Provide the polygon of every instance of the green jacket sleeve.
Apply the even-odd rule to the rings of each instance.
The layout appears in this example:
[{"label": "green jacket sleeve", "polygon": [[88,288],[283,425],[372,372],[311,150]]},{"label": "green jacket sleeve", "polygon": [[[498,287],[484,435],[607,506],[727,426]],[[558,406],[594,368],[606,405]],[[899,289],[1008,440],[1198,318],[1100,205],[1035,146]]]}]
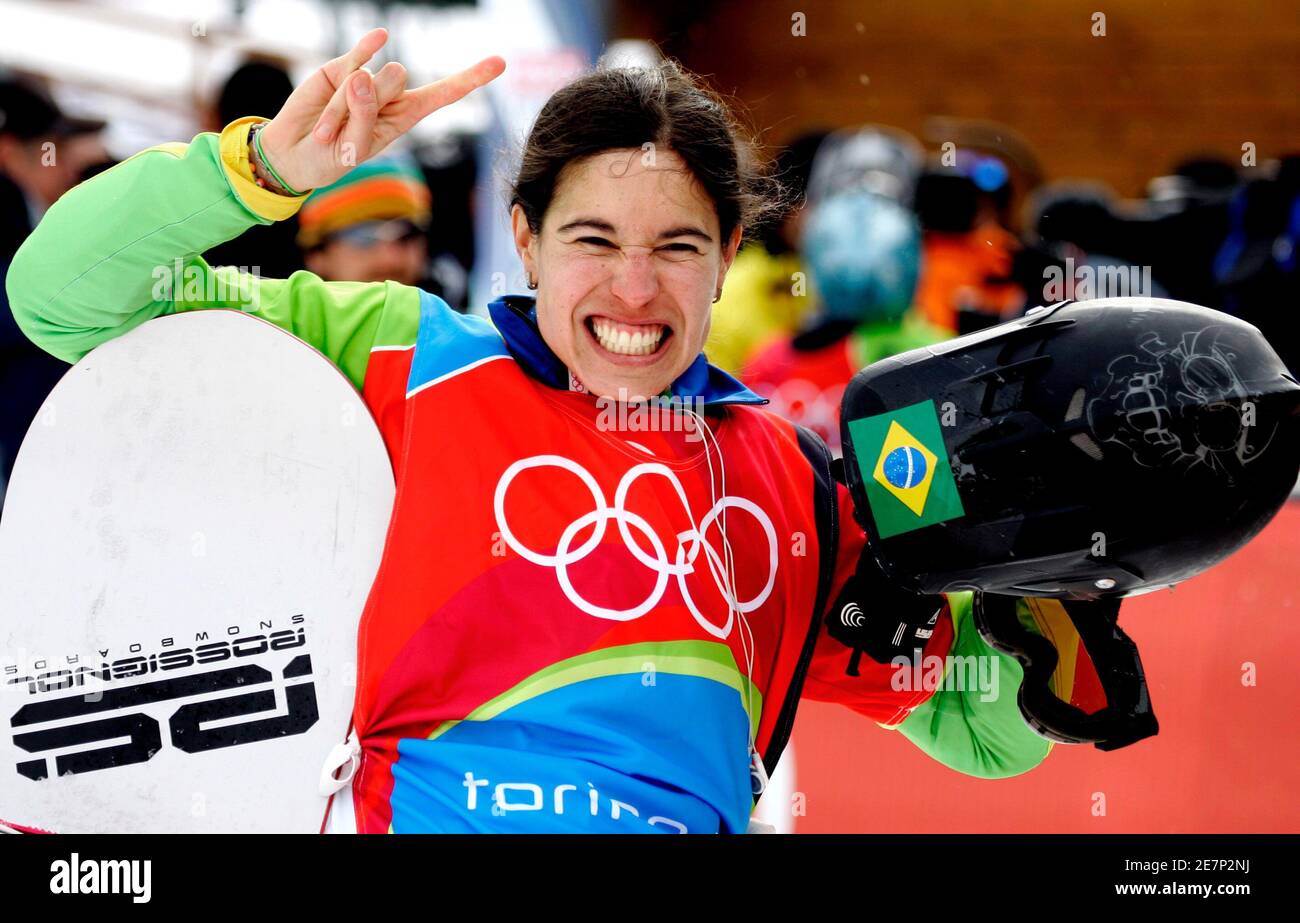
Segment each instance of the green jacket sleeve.
[{"label": "green jacket sleeve", "polygon": [[146,150],[68,192],[52,207],[15,256],[5,282],[15,322],[31,340],[55,356],[73,363],[97,346],[157,316],[204,308],[228,308],[250,312],[292,333],[323,352],[360,390],[373,346],[413,344],[419,316],[419,291],[396,283],[327,282],[306,271],[284,280],[260,279],[239,267],[212,268],[198,255],[255,225],[290,216],[302,200],[281,198],[255,186],[237,167],[240,148],[249,120],[239,120],[221,134],[201,133],[188,145],[172,144]]},{"label": "green jacket sleeve", "polygon": [[941,763],[965,774],[987,779],[1011,777],[1028,771],[1044,761],[1053,744],[1032,731],[1021,714],[1016,700],[1024,672],[1017,661],[987,645],[974,627],[971,593],[948,593],[956,631],[943,681],[930,698],[916,709],[896,728],[924,752]]}]

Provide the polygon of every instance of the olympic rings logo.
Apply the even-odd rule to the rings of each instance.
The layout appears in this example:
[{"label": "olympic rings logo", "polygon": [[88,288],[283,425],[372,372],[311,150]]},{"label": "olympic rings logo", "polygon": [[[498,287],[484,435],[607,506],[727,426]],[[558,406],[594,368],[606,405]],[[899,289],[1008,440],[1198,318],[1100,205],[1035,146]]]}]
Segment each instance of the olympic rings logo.
[{"label": "olympic rings logo", "polygon": [[[675,578],[685,603],[699,625],[712,636],[725,640],[731,633],[735,616],[756,610],[767,600],[774,588],[778,565],[777,535],[769,516],[753,502],[741,497],[723,495],[697,524],[684,490],[673,471],[660,463],[641,463],[628,470],[618,484],[612,506],[607,503],[598,482],[582,465],[559,455],[538,455],[514,462],[506,469],[495,488],[494,511],[501,537],[510,548],[535,565],[553,568],[565,597],[582,611],[595,617],[617,621],[632,621],[651,611],[662,599],[670,578]],[[595,508],[566,525],[552,555],[526,547],[511,531],[505,513],[506,496],[515,477],[532,468],[557,468],[577,476],[590,492]],[[645,600],[629,609],[614,609],[597,605],[584,598],[573,586],[568,569],[589,556],[602,541],[609,521],[615,522],[625,547],[638,562],[656,574],[656,583]],[[729,508],[747,513],[759,524],[768,542],[768,576],[762,590],[749,600],[737,600],[721,553],[709,543],[705,533]],[[642,477],[661,477],[670,483],[693,527],[678,533],[671,556],[663,540],[643,517],[624,508],[627,496],[634,483]],[[716,588],[729,603],[726,621],[720,626],[705,618],[688,590],[687,577],[696,572],[696,563],[702,550]],[[594,526],[592,535],[574,549],[575,537],[584,529]],[[651,547],[650,553],[632,535],[635,530]]]}]

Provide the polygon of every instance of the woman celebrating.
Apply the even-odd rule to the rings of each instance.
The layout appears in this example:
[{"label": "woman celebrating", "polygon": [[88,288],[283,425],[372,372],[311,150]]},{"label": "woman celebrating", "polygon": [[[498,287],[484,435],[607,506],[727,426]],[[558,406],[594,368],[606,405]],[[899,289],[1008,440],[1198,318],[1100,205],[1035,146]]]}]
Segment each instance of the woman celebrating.
[{"label": "woman celebrating", "polygon": [[[305,271],[274,281],[208,267],[197,254],[248,229],[293,215],[308,191],[336,181],[430,114],[498,76],[505,64],[495,57],[439,82],[407,91],[403,67],[391,62],[372,75],[362,67],[386,40],[376,29],[301,85],[273,120],[249,117],[191,141],[148,150],[70,192],[53,208],[12,264],[8,284],[16,319],[32,340],[68,362],[155,316],[204,308],[243,308],[317,346],[361,391],[384,435],[398,485],[385,551],[360,624],[353,737],[361,755],[350,793],[359,831],[741,831],[789,736],[799,696],[842,703],[885,726],[897,727],[933,756],[962,771],[993,778],[1036,766],[1050,745],[1027,728],[1014,702],[1020,667],[978,641],[965,597],[881,601],[864,539],[823,443],[760,408],[763,401],[702,356],[711,310],[746,229],[776,202],[725,105],[677,67],[595,71],[555,93],[532,126],[513,191],[510,220],[533,297],[507,296],[490,305],[491,321],[459,315],[431,294],[396,283],[325,282]],[[998,658],[1002,693],[914,687],[879,651],[942,657],[950,651]],[[864,658],[824,629],[825,614],[849,598],[892,638]],[[203,300],[155,290],[156,268],[180,261],[205,279]],[[674,426],[634,427],[624,410],[650,400]]]}]

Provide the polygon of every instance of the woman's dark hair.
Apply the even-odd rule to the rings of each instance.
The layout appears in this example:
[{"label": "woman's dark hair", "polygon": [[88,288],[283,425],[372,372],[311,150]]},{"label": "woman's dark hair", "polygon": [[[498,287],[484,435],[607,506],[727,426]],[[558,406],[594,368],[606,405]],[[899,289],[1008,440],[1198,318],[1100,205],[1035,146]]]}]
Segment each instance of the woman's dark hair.
[{"label": "woman's dark hair", "polygon": [[724,246],[737,224],[750,236],[766,221],[785,212],[787,198],[780,184],[771,177],[757,155],[755,142],[722,99],[674,62],[666,60],[653,67],[600,67],[557,90],[541,109],[527,138],[509,204],[521,206],[534,233],[538,233],[563,169],[570,164],[608,150],[642,148],[648,141],[658,149],[676,152],[715,204]]}]

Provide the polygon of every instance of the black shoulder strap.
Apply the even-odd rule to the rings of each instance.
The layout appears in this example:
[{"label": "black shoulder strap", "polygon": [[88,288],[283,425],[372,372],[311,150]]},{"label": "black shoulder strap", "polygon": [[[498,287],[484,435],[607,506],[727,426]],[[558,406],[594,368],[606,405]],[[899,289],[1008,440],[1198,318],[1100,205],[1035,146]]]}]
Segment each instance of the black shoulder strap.
[{"label": "black shoulder strap", "polygon": [[839,541],[837,482],[833,475],[833,461],[830,451],[822,440],[805,427],[796,426],[800,449],[809,462],[813,473],[814,508],[819,550],[819,572],[815,603],[811,612],[802,651],[763,756],[764,767],[769,776],[775,772],[777,763],[789,739],[807,670],[813,655],[832,585]]}]

